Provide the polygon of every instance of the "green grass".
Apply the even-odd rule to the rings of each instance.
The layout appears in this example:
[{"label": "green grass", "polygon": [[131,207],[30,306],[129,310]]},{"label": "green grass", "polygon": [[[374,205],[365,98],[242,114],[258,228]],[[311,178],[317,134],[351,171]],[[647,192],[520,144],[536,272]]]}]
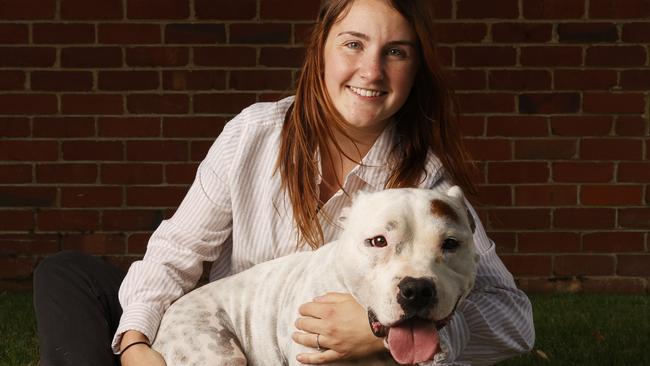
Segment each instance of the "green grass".
[{"label": "green grass", "polygon": [[[531,297],[534,307],[534,313],[537,336],[535,352],[499,364],[499,366],[546,365],[571,365],[610,366],[623,365],[627,366],[650,365],[650,353],[646,349],[650,343],[650,296],[594,295],[536,295]],[[0,366],[20,366],[37,365],[37,344],[31,294],[0,293]],[[539,355],[541,351],[547,358]]]}]

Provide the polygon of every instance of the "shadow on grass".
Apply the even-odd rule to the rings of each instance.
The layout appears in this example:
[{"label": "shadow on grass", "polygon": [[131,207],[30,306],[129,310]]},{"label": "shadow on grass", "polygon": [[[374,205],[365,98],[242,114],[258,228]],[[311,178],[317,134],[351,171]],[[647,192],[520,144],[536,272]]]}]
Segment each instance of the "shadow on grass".
[{"label": "shadow on grass", "polygon": [[[532,295],[537,336],[535,349],[540,352],[522,356],[500,363],[499,366],[547,365],[588,365],[592,366],[641,365],[650,365],[650,352],[645,351],[650,342],[650,296],[596,295]],[[37,340],[31,293],[0,293],[0,366],[34,366],[37,362]],[[540,357],[543,353],[547,358]]]}]

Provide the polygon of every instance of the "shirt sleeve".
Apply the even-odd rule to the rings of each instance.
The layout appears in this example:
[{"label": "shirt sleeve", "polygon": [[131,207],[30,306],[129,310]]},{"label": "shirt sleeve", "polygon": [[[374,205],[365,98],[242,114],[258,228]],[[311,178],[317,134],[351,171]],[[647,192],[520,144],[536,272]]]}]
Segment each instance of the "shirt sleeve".
[{"label": "shirt sleeve", "polygon": [[474,234],[475,246],[480,257],[477,268],[477,275],[474,287],[468,296],[459,306],[448,325],[439,332],[442,351],[432,361],[424,365],[489,365],[531,350],[533,346],[535,337],[531,304],[525,293],[517,288],[514,279],[496,253],[494,243],[487,236],[483,226],[473,207],[467,202],[468,207],[476,223],[476,230]]},{"label": "shirt sleeve", "polygon": [[112,350],[118,354],[122,335],[128,330],[136,330],[142,332],[151,342],[155,337],[163,314],[170,304],[195,286],[203,271],[203,261],[215,261],[223,250],[223,243],[230,237],[232,229],[232,213],[228,181],[228,169],[237,148],[240,136],[241,124],[236,121],[239,116],[228,123],[211,148],[204,161],[200,164],[194,181],[185,197],[175,213],[169,220],[164,220],[151,236],[143,259],[132,264],[120,288],[119,297],[123,312],[120,323],[112,342]]}]

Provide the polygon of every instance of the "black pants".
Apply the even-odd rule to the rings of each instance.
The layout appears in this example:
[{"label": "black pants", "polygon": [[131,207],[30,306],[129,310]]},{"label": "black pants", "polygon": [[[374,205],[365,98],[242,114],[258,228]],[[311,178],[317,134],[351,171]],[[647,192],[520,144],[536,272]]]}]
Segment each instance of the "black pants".
[{"label": "black pants", "polygon": [[81,253],[68,251],[53,255],[43,260],[34,272],[34,304],[38,328],[38,335],[40,347],[41,366],[84,366],[88,365],[99,366],[119,365],[119,358],[114,355],[110,347],[113,336],[118,326],[122,311],[118,298],[118,291],[125,274],[122,270],[103,260]]}]

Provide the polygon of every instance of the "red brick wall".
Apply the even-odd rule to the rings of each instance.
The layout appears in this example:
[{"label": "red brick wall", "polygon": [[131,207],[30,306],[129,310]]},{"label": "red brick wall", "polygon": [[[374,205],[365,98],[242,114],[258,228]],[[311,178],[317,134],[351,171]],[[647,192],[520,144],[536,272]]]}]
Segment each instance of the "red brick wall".
[{"label": "red brick wall", "polygon": [[[42,257],[63,249],[75,249],[105,256],[124,266],[143,253],[149,233],[179,204],[199,162],[227,119],[254,101],[274,99],[289,92],[302,58],[301,42],[318,6],[313,0],[0,0],[0,288],[28,287],[32,269]],[[495,0],[489,1],[437,0],[442,55],[453,72],[464,112],[463,128],[481,171],[481,214],[499,253],[525,289],[532,291],[648,292],[650,273],[650,162],[650,0]]]}]

